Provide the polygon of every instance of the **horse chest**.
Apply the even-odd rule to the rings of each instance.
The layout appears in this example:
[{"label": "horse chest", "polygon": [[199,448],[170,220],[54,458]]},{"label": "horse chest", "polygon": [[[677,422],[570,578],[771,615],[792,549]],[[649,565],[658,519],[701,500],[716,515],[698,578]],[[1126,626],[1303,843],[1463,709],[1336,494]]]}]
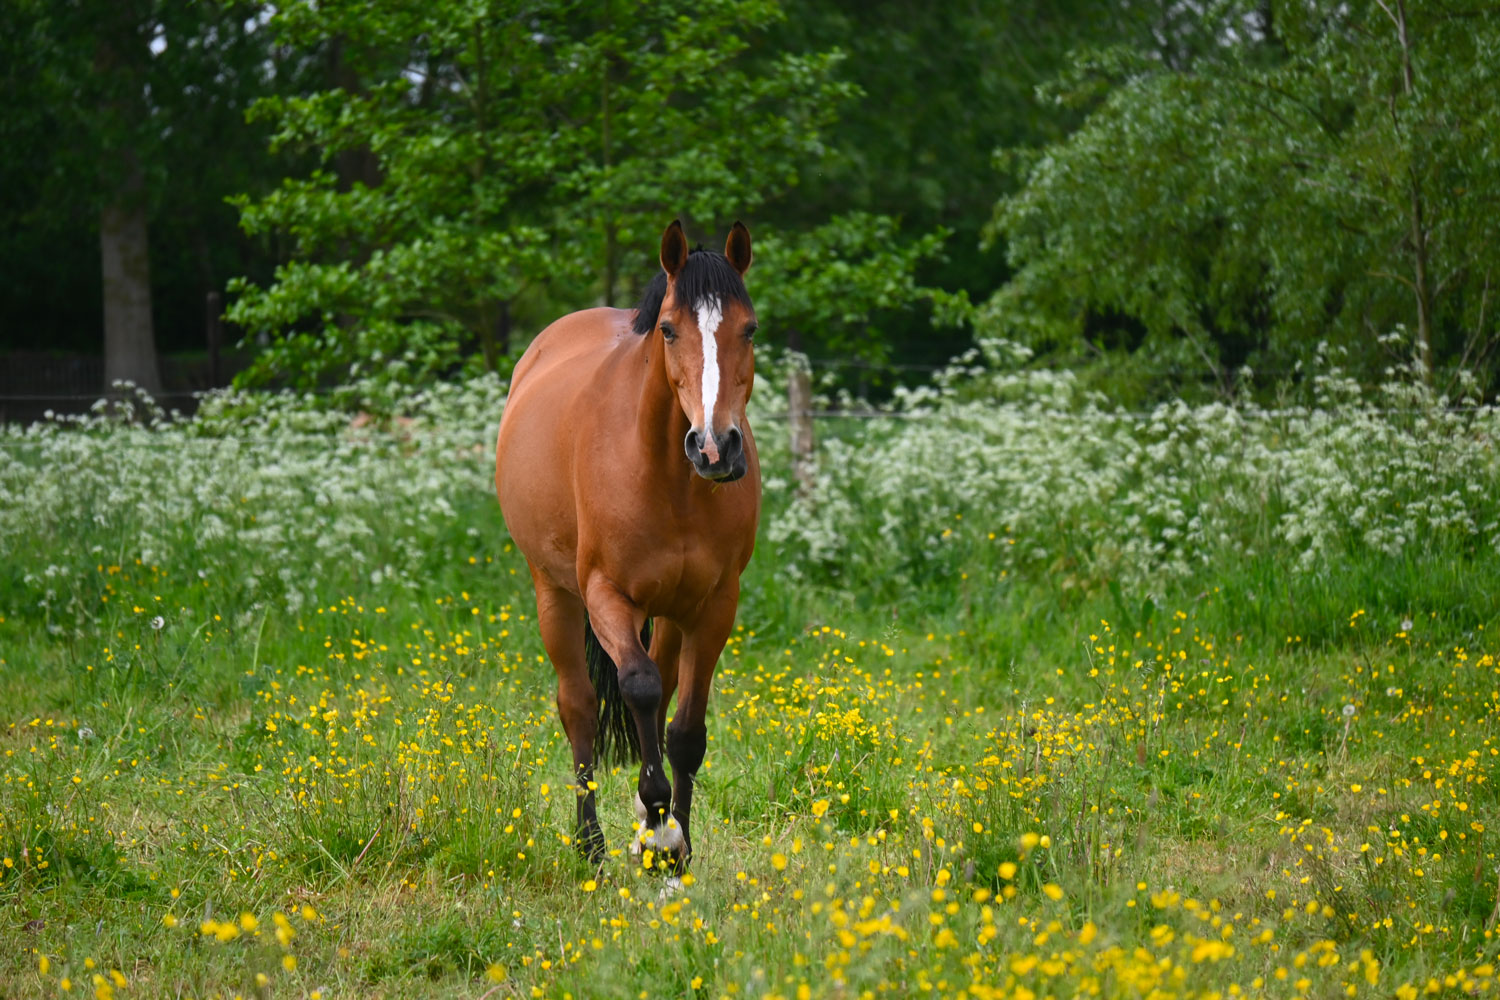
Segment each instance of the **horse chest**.
[{"label": "horse chest", "polygon": [[580,576],[585,578],[598,571],[652,614],[686,615],[738,577],[750,555],[744,540],[753,537],[756,509],[741,503],[677,506],[665,501],[658,508],[664,516],[648,529],[641,524],[638,512],[633,518],[623,511],[595,522],[599,528],[580,537]]}]

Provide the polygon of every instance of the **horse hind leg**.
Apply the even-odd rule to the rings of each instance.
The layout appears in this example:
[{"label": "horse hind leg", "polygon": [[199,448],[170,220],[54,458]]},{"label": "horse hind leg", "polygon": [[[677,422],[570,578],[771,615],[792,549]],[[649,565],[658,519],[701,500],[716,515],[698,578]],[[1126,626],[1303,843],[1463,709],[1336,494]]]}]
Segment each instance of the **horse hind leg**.
[{"label": "horse hind leg", "polygon": [[574,595],[538,581],[536,589],[539,626],[545,647],[556,671],[558,681],[557,704],[560,719],[572,750],[574,787],[576,798],[575,846],[592,863],[601,863],[605,854],[605,840],[597,816],[594,771],[595,740],[598,734],[599,701],[586,664],[584,637],[587,619],[582,602]]}]

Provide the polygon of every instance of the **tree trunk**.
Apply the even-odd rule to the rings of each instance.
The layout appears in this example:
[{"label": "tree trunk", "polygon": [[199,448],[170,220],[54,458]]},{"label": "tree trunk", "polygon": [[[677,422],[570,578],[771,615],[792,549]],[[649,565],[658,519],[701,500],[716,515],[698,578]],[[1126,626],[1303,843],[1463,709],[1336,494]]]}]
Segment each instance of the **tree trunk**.
[{"label": "tree trunk", "polygon": [[1422,368],[1423,381],[1431,388],[1433,381],[1433,350],[1432,313],[1433,307],[1428,270],[1428,245],[1420,183],[1413,169],[1411,180],[1411,211],[1410,216],[1414,274],[1413,288],[1416,300],[1418,319],[1418,353]]},{"label": "tree trunk", "polygon": [[133,151],[127,149],[122,156],[126,164],[125,179],[100,213],[100,244],[102,264],[106,391],[112,393],[115,380],[129,380],[158,398],[162,391],[154,339],[149,257],[148,224],[144,192],[144,173]]},{"label": "tree trunk", "polygon": [[[1415,161],[1416,150],[1411,151],[1413,161],[1408,166],[1410,190],[1410,235],[1413,258],[1413,289],[1416,299],[1418,326],[1418,350],[1424,380],[1430,388],[1433,383],[1432,319],[1433,305],[1429,274],[1428,226],[1425,214],[1419,168]],[[1416,92],[1404,0],[1397,0],[1395,18],[1402,59],[1403,87],[1406,98],[1413,98]]]}]

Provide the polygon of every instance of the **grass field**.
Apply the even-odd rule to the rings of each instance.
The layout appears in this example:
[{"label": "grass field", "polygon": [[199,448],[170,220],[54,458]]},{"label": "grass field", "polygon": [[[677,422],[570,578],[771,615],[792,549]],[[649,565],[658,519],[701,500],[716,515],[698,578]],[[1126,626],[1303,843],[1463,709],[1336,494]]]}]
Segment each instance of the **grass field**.
[{"label": "grass field", "polygon": [[[1345,411],[1302,419],[1315,441],[1278,424],[1268,455],[1303,448],[1393,486],[1355,489],[1377,518],[1355,533],[1337,508],[1309,563],[1308,532],[1274,511],[1240,535],[1203,528],[1228,475],[1255,475],[1253,463],[1193,464],[1144,428],[1107,437],[1108,454],[1134,440],[1178,471],[1168,493],[1197,498],[1179,539],[1171,509],[1143,528],[1130,520],[1154,476],[1133,459],[1137,481],[1086,499],[935,491],[914,501],[925,528],[825,489],[814,512],[793,505],[775,481],[779,444],[762,431],[769,469],[767,525],[710,707],[710,746],[696,801],[693,875],[676,894],[628,856],[634,774],[601,776],[601,819],[616,851],[597,872],[571,849],[569,769],[524,569],[487,491],[486,433],[499,411],[495,385],[416,401],[414,422],[356,427],[331,408],[227,398],[190,423],[90,421],[0,437],[0,919],[10,945],[0,957],[0,996],[363,997],[1365,996],[1492,995],[1496,989],[1500,726],[1500,603],[1494,415],[1423,427]],[[976,425],[958,400],[927,422],[1014,464],[1109,471],[1068,433]],[[912,447],[900,422],[830,445],[824,470],[872,496],[875,448]],[[1407,512],[1421,496],[1441,497],[1404,545],[1370,544],[1381,510]],[[1447,491],[1388,472],[1354,425],[1403,462],[1457,484]],[[1280,465],[1267,509],[1296,494]],[[1408,463],[1405,434],[1425,450]]]}]

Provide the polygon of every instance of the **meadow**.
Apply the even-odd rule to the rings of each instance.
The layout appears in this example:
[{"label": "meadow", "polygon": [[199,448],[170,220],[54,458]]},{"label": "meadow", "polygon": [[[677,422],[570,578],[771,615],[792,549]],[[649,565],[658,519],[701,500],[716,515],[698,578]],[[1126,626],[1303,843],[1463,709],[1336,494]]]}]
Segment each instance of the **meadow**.
[{"label": "meadow", "polygon": [[0,997],[188,997],[1185,997],[1484,996],[1497,992],[1500,795],[1500,412],[1432,392],[1403,372],[1367,391],[1328,366],[1275,406],[1172,403],[1141,412],[1115,408],[1065,375],[1028,372],[1012,346],[994,342],[871,420],[822,422],[817,488],[794,497],[774,371],[758,387],[752,417],[767,470],[765,516],[736,631],[716,674],[691,873],[678,892],[628,854],[634,774],[601,775],[600,813],[614,850],[596,871],[570,845],[573,790],[524,563],[506,538],[489,477],[504,384],[487,378],[404,396],[371,384],[320,395],[215,394],[188,420],[141,401],[0,433],[0,922]]}]

